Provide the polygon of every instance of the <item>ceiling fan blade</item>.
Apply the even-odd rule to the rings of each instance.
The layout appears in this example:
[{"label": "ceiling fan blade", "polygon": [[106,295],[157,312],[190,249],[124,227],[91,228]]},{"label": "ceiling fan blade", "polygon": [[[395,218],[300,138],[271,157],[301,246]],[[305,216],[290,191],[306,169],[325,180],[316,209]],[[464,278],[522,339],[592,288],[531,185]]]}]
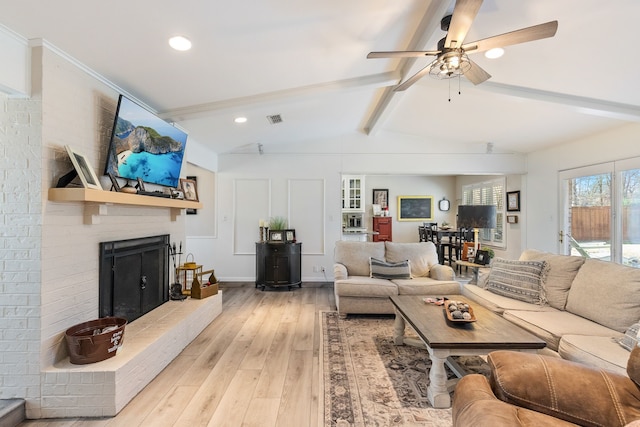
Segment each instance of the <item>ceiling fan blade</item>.
[{"label": "ceiling fan blade", "polygon": [[405,81],[394,88],[394,92],[403,91],[407,89],[425,75],[429,73],[432,65],[435,61],[432,62]]},{"label": "ceiling fan blade", "polygon": [[491,75],[489,74],[476,63],[470,59],[471,68],[463,74],[464,76],[475,85],[477,85],[491,78]]},{"label": "ceiling fan blade", "polygon": [[388,51],[384,52],[370,52],[367,56],[368,59],[375,58],[405,58],[414,57],[435,56],[442,52],[438,51]]},{"label": "ceiling fan blade", "polygon": [[468,32],[484,0],[457,0],[453,12],[446,39],[444,46],[448,48],[457,48],[461,47]]},{"label": "ceiling fan blade", "polygon": [[558,27],[558,21],[551,21],[546,23],[533,26],[495,36],[481,40],[464,44],[462,47],[467,53],[473,53],[486,51],[495,48],[502,47],[552,37],[555,35]]}]

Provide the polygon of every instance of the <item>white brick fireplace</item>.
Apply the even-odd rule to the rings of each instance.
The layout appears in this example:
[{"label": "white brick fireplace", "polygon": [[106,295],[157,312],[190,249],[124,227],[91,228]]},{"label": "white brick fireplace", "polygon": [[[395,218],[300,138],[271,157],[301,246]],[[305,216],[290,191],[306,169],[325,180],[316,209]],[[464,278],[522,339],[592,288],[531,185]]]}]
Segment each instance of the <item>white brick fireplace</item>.
[{"label": "white brick fireplace", "polygon": [[[125,330],[125,343],[114,358],[91,365],[69,365],[63,339],[64,331],[71,326],[98,317],[98,270],[100,242],[164,234],[170,234],[172,242],[185,242],[185,215],[173,216],[169,208],[116,205],[102,205],[100,218],[91,225],[85,222],[85,205],[81,202],[52,202],[47,199],[48,189],[71,167],[63,146],[68,144],[87,157],[98,174],[102,175],[118,94],[114,88],[46,45],[31,49],[32,95],[27,99],[13,99],[0,94],[0,201],[0,348],[0,399],[26,398],[28,418],[113,415],[175,356],[221,309],[221,296],[200,301],[169,302],[127,326]],[[193,316],[199,317],[198,328],[189,323]],[[150,363],[149,356],[152,352],[159,356]]]}]

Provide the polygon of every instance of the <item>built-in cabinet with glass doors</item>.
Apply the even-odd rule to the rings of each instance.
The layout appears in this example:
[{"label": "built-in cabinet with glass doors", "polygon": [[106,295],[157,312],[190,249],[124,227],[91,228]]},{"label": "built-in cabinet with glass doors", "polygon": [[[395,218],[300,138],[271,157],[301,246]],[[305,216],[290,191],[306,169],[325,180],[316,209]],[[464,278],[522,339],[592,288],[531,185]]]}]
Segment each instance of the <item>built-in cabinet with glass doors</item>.
[{"label": "built-in cabinet with glass doors", "polygon": [[364,176],[343,175],[342,180],[342,208],[344,212],[364,212],[365,208]]}]

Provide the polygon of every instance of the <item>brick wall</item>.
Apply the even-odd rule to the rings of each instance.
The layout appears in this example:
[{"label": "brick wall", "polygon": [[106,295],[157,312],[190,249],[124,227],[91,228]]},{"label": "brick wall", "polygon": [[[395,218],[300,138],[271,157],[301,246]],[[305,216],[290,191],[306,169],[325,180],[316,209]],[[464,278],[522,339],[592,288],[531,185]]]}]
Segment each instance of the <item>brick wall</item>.
[{"label": "brick wall", "polygon": [[0,355],[0,398],[19,396],[35,398],[39,397],[40,300],[41,240],[41,115],[41,104],[39,100],[10,99],[0,94],[0,347],[3,351]]}]

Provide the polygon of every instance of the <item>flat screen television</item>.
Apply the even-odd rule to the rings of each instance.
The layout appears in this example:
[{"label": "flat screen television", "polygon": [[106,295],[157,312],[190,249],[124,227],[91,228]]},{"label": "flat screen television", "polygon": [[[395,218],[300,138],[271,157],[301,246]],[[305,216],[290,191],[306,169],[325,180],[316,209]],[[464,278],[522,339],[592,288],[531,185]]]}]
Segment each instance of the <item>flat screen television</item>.
[{"label": "flat screen television", "polygon": [[186,146],[187,134],[124,96],[120,94],[112,132],[105,170],[105,174],[112,174],[117,177],[135,181],[139,178],[146,183],[177,188]]}]

